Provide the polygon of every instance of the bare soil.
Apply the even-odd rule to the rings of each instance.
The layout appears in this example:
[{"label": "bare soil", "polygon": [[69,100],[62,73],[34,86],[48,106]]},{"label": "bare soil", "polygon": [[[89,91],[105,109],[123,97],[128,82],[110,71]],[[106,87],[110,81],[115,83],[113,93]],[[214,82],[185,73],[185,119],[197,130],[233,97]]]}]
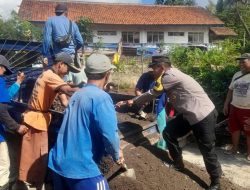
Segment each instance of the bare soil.
[{"label": "bare soil", "polygon": [[[109,183],[111,190],[164,190],[168,189],[175,190],[198,190],[202,189],[207,188],[210,181],[208,176],[205,170],[193,164],[185,162],[185,168],[184,172],[178,172],[168,166],[171,162],[166,151],[163,151],[155,147],[144,141],[141,145],[137,146],[131,145],[127,146],[124,150],[125,157],[128,168],[134,168],[136,175],[136,180],[121,176],[114,177]],[[221,183],[221,190],[243,190],[245,189],[234,184],[230,181],[228,179],[222,178]]]}]

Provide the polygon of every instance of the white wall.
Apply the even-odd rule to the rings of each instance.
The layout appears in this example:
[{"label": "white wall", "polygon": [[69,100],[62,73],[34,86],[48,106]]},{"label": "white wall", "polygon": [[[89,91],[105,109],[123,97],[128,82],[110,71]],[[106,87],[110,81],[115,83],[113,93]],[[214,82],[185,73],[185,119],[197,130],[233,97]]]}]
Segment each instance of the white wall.
[{"label": "white wall", "polygon": [[[115,26],[109,25],[111,26],[99,26],[94,30],[94,34],[93,43],[94,43],[98,42],[102,37],[102,42],[105,43],[118,43],[122,37],[122,31],[140,31],[140,43],[147,43],[147,31],[163,31],[164,33],[164,43],[171,43],[169,44],[176,43],[188,43],[188,32],[203,32],[204,34],[204,43],[209,43],[209,27],[207,26],[157,26]],[[117,31],[117,35],[115,36],[99,36],[97,35],[97,31]],[[184,32],[184,36],[168,36],[168,32]]]},{"label": "white wall", "polygon": [[[111,35],[113,36],[109,36],[97,35],[97,30],[94,30],[93,32],[94,36],[93,39],[93,43],[96,43],[100,41],[101,39],[103,43],[118,43],[121,39],[121,31],[117,31],[116,30],[117,34],[116,36]],[[111,29],[108,31],[112,31]],[[107,31],[106,29],[105,31]]]}]

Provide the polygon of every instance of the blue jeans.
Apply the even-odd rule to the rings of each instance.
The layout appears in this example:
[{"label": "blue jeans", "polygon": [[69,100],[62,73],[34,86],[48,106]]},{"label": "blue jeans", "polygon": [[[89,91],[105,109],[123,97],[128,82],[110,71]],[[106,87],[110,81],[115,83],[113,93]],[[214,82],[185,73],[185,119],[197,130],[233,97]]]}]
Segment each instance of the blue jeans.
[{"label": "blue jeans", "polygon": [[101,190],[109,190],[109,187],[106,179],[101,175],[97,176],[97,177],[82,179],[76,179],[66,178],[54,172],[53,173],[53,182],[54,190]]}]

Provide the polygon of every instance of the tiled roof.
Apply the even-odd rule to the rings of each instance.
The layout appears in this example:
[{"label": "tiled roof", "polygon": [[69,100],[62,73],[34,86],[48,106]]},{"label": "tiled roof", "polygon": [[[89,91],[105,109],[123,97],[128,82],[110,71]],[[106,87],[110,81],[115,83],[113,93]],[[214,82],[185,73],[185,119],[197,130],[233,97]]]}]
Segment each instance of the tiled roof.
[{"label": "tiled roof", "polygon": [[237,36],[237,35],[232,29],[225,27],[211,27],[210,29],[215,35],[220,36]]},{"label": "tiled roof", "polygon": [[[73,20],[78,20],[82,16],[91,18],[94,22],[98,24],[131,25],[174,25],[223,25],[224,23],[216,17],[212,15],[206,10],[204,8],[193,6],[175,6],[131,4],[123,4],[101,3],[75,2],[69,1],[71,2],[67,2],[68,8],[68,17]],[[23,0],[20,7],[19,12],[20,17],[26,20],[33,21],[45,21],[49,17],[54,15],[54,8],[56,4],[56,1],[28,0]]]}]

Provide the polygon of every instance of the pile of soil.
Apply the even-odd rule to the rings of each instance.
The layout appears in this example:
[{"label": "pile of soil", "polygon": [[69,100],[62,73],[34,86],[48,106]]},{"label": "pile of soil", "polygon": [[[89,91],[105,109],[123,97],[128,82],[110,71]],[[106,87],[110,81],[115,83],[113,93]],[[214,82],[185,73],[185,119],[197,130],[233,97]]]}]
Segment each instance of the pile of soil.
[{"label": "pile of soil", "polygon": [[[178,172],[168,166],[172,163],[168,156],[168,153],[153,146],[144,141],[139,145],[137,144],[136,146],[132,145],[127,146],[124,150],[124,154],[127,166],[134,169],[136,174],[136,180],[127,177],[119,176],[115,177],[109,181],[110,189],[113,190],[164,190],[168,189],[175,190],[199,190],[207,188],[210,182],[208,174],[204,168],[200,168],[192,164],[185,162],[185,170],[182,172]],[[221,190],[247,190],[234,184],[228,180],[222,177],[221,184]],[[113,162],[109,162],[106,166],[108,165],[113,166]],[[109,174],[110,175],[109,171],[106,170],[105,175]]]}]

